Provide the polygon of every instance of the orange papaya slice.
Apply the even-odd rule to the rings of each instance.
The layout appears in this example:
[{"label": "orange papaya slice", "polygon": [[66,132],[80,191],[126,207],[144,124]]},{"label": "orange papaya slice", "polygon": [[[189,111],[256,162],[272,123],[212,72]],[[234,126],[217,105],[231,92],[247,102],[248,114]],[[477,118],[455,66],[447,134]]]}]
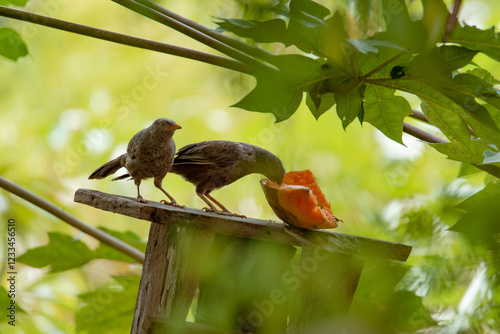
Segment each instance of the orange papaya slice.
[{"label": "orange papaya slice", "polygon": [[295,171],[285,174],[283,184],[279,185],[267,179],[261,180],[261,184],[268,202],[276,215],[286,223],[298,227],[308,229],[325,229],[338,227],[339,219],[336,218],[332,211],[330,206],[321,190],[317,184],[314,176],[310,170],[303,171]]}]

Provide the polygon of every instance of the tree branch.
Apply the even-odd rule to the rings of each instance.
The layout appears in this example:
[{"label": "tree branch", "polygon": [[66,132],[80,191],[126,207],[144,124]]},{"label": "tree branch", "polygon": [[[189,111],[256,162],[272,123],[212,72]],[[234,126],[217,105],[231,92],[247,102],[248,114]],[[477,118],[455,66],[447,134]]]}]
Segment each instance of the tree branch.
[{"label": "tree branch", "polygon": [[216,50],[225,54],[230,57],[247,65],[256,70],[271,69],[271,67],[267,66],[248,55],[225,44],[220,41],[197,30],[190,26],[178,21],[151,8],[145,6],[133,0],[112,0],[112,1],[125,7],[133,11],[149,18],[169,27],[206,45]]},{"label": "tree branch", "polygon": [[175,13],[164,8],[148,0],[134,0],[143,5],[177,21],[219,41],[235,49],[236,49],[260,59],[266,60],[276,55],[262,49],[240,41],[223,34],[218,33],[215,31]]},{"label": "tree branch", "polygon": [[107,245],[133,258],[140,263],[144,263],[144,258],[145,254],[121,240],[110,235],[96,228],[89,226],[75,217],[71,215],[55,205],[23,188],[9,181],[2,177],[0,177],[0,187],[33,204],[87,234]]},{"label": "tree branch", "polygon": [[191,59],[243,73],[250,74],[254,72],[250,67],[238,61],[231,59],[189,49],[145,39],[130,36],[73,23],[23,11],[3,6],[0,6],[0,16],[7,17],[70,32],[116,43],[163,53],[181,57]]},{"label": "tree branch", "polygon": [[462,0],[455,0],[453,5],[453,9],[451,13],[448,16],[445,28],[445,31],[443,35],[442,42],[446,43],[452,32],[458,19],[458,15]]},{"label": "tree branch", "polygon": [[430,143],[446,143],[447,141],[437,136],[433,135],[405,122],[403,124],[403,130],[404,132],[417,138]]}]

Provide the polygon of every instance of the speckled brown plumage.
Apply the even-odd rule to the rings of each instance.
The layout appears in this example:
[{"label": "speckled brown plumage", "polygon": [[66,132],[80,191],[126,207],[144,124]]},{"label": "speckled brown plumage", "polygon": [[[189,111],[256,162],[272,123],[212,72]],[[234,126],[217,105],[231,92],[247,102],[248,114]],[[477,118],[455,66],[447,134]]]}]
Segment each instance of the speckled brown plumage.
[{"label": "speckled brown plumage", "polygon": [[172,166],[176,148],[175,143],[172,137],[175,131],[182,128],[172,120],[165,118],[161,118],[154,121],[151,126],[138,132],[130,141],[127,148],[127,153],[123,154],[100,167],[89,176],[89,179],[101,179],[113,174],[121,167],[125,167],[129,173],[113,179],[118,180],[126,178],[130,176],[137,187],[137,197],[140,201],[145,202],[139,191],[141,180],[149,178],[154,178],[154,185],[164,193],[170,200],[170,202],[162,201],[167,204],[177,205],[175,199],[166,192],[162,186],[162,181]]},{"label": "speckled brown plumage", "polygon": [[[170,172],[181,175],[185,179],[195,185],[197,194],[210,208],[205,210],[230,215],[235,215],[228,210],[210,195],[211,191],[228,185],[249,174],[256,173],[262,174],[273,181],[281,184],[285,173],[285,170],[279,158],[270,152],[257,146],[239,142],[223,141],[205,141],[185,146],[178,150]],[[216,209],[212,202],[219,206],[221,210]]]}]

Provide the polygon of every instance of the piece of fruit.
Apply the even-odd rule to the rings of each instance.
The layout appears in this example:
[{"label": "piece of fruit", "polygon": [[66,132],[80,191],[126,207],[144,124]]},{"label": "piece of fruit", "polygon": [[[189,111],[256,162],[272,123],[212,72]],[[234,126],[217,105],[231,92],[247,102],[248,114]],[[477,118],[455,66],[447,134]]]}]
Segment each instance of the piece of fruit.
[{"label": "piece of fruit", "polygon": [[285,174],[283,184],[279,185],[267,179],[263,179],[260,181],[268,202],[276,215],[286,223],[297,227],[309,229],[320,229],[337,228],[339,220],[334,216],[330,206],[321,190],[317,184],[314,176],[310,170],[304,171],[296,171]]}]

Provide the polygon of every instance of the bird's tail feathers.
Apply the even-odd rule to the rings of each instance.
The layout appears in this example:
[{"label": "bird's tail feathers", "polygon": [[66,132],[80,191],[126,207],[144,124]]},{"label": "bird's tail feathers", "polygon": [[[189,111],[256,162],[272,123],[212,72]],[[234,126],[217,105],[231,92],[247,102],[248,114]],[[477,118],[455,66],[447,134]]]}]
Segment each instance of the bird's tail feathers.
[{"label": "bird's tail feathers", "polygon": [[129,177],[131,178],[131,175],[129,173],[113,178],[112,181],[115,181],[125,179]]},{"label": "bird's tail feathers", "polygon": [[113,174],[119,169],[124,166],[125,158],[125,154],[122,155],[106,163],[97,169],[90,175],[88,179],[101,179]]}]

